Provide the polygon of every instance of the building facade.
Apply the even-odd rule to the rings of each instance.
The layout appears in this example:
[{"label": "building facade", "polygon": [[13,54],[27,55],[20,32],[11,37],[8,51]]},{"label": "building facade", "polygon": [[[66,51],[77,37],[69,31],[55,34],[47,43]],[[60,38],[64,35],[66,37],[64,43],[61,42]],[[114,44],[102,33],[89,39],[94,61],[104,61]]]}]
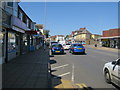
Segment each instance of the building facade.
[{"label": "building facade", "polygon": [[98,38],[102,36],[101,35],[93,34],[89,32],[86,28],[80,28],[80,29],[72,32],[72,34],[74,42],[72,43],[80,43],[86,45],[84,44],[88,45],[93,44],[98,44],[99,43]]},{"label": "building facade", "polygon": [[120,29],[118,28],[114,29],[112,29],[103,31],[103,35],[100,39],[103,47],[117,48],[120,49]]},{"label": "building facade", "polygon": [[2,54],[0,58],[1,58],[0,61],[2,63],[6,63],[12,59],[22,54],[26,53],[30,51],[32,46],[34,46],[34,40],[35,42],[34,37],[35,39],[34,35],[38,34],[37,33],[35,30],[35,22],[32,21],[26,14],[19,5],[19,2],[2,2],[1,5],[0,9],[2,12],[2,20],[0,36],[0,46],[1,44],[0,48],[2,48],[1,52],[0,53],[2,52]]},{"label": "building facade", "polygon": [[77,32],[76,30],[73,36],[75,41],[75,42],[83,44],[90,44],[91,34],[86,28],[80,28]]},{"label": "building facade", "polygon": [[65,39],[64,35],[56,35],[56,42],[57,42],[63,45],[64,43],[65,45]]}]

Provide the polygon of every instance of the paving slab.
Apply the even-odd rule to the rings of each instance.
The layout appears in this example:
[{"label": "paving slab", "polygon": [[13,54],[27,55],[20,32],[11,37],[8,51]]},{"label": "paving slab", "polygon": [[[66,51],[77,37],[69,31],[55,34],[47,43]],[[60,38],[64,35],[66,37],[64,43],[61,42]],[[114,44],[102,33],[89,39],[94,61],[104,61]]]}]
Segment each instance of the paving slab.
[{"label": "paving slab", "polygon": [[28,53],[17,57],[9,62],[2,65],[2,73],[3,75],[2,86],[3,90],[5,88],[48,88],[49,80],[48,64],[49,58],[49,50],[47,47],[45,51],[43,48],[40,49],[33,52]]}]

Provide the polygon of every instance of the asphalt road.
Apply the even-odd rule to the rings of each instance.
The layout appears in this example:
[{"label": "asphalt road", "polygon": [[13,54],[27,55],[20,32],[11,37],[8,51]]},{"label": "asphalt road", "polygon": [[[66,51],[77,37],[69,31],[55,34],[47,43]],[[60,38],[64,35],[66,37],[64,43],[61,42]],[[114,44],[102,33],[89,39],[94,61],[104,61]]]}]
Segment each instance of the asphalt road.
[{"label": "asphalt road", "polygon": [[111,84],[107,84],[104,79],[102,70],[105,63],[111,61],[115,60],[118,56],[118,53],[117,52],[113,52],[101,50],[86,47],[86,54],[84,55],[80,54],[82,55],[72,55],[68,50],[64,51],[66,52],[66,54],[60,55],[53,55],[55,56],[51,59],[56,61],[57,62],[51,65],[52,66],[52,70],[53,70],[52,74],[62,77],[62,79],[68,80],[72,80],[72,82],[76,84],[76,83],[81,84],[79,83],[84,83],[86,86],[94,88],[116,88]]}]

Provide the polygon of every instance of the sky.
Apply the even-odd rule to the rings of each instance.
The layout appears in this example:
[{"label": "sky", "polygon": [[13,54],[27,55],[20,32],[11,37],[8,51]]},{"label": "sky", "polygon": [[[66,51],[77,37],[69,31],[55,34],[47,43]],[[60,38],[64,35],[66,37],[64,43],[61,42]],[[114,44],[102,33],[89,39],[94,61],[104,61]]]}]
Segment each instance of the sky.
[{"label": "sky", "polygon": [[118,28],[118,3],[116,2],[46,2],[48,3],[42,2],[20,2],[19,4],[31,19],[38,24],[43,24],[45,25],[45,29],[50,30],[50,35],[66,35],[71,34],[71,32],[80,29],[78,28],[82,28],[86,27],[88,31],[89,31],[93,34],[101,34],[102,36],[102,31],[105,30],[113,29],[114,28]]}]

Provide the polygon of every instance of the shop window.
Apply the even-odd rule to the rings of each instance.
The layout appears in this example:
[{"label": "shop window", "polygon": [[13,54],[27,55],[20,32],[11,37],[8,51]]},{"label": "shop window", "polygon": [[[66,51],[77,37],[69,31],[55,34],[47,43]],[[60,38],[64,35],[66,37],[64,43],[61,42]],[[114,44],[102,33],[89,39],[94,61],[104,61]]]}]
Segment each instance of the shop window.
[{"label": "shop window", "polygon": [[0,57],[2,57],[4,52],[3,51],[3,34],[0,30]]},{"label": "shop window", "polygon": [[15,34],[13,33],[8,33],[8,53],[15,52],[16,50],[16,41]]},{"label": "shop window", "polygon": [[23,38],[23,42],[24,46],[27,46],[27,36],[24,35]]}]

